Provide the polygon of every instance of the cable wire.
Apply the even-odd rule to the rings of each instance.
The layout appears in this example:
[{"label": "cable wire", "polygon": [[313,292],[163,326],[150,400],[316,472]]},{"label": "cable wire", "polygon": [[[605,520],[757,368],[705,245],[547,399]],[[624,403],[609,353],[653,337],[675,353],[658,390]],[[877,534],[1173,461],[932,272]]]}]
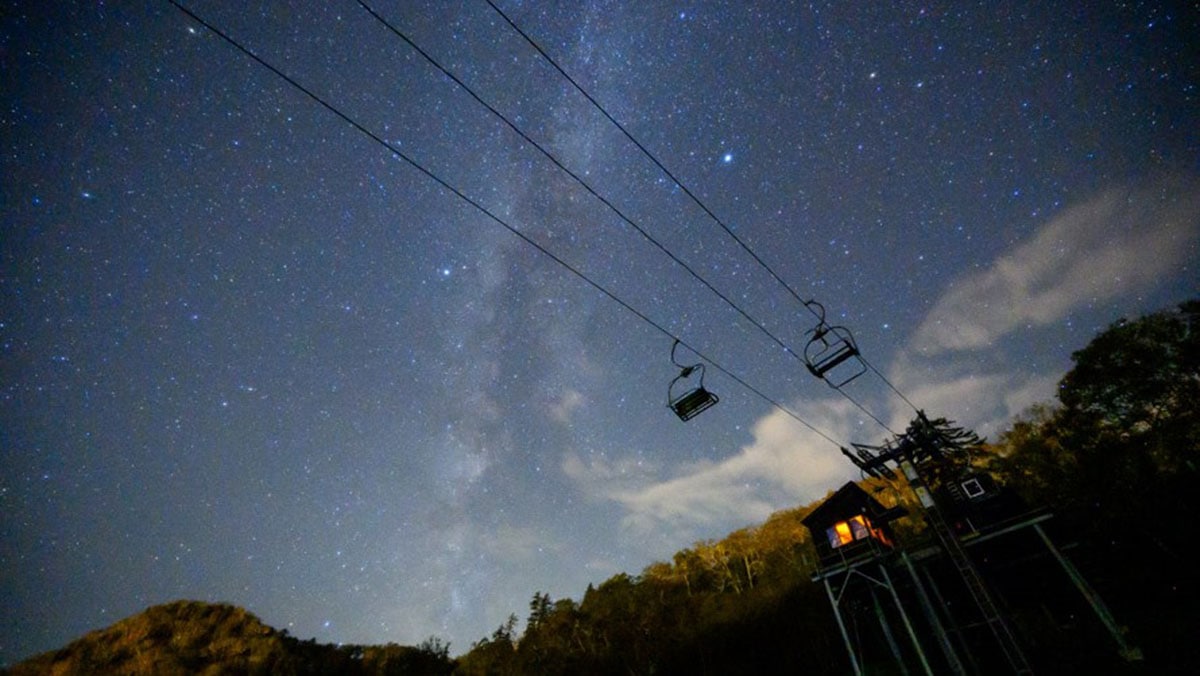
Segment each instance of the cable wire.
[{"label": "cable wire", "polygon": [[669,330],[631,305],[529,236],[519,230],[481,204],[374,132],[243,45],[237,40],[175,0],[167,1],[190,18],[254,61],[388,151],[522,240],[641,320],[694,353],[719,371],[833,445],[842,446],[836,440],[713,359],[674,334]]},{"label": "cable wire", "polygon": [[[475,100],[549,160],[627,224],[753,325],[795,359],[804,362],[803,358],[773,333],[761,322],[748,313],[662,244],[600,193],[502,113],[486,101],[469,86],[417,44],[411,38],[381,15],[363,0],[356,0],[361,7],[380,23],[414,50]],[[833,387],[864,414],[888,432],[895,434],[886,423],[839,387]],[[715,215],[687,191],[708,215],[716,219]],[[634,141],[642,151],[648,154],[644,147]],[[650,156],[653,161],[662,169],[662,164]],[[607,118],[614,119],[600,108]],[[585,92],[585,96],[599,107]],[[673,175],[665,173],[678,183]],[[765,268],[765,263],[755,257]],[[626,131],[626,137],[632,138]]]},{"label": "cable wire", "polygon": [[[799,302],[821,322],[825,318],[810,306],[814,299],[805,299],[769,265],[690,189],[616,119],[547,53],[542,47],[491,0],[486,0],[487,4],[556,70],[636,147],[649,159],[707,215],[784,288],[793,298]],[[896,394],[915,411],[919,409],[894,385],[860,353],[859,357],[868,368],[873,372]],[[875,416],[864,410],[869,415],[878,422]]]},{"label": "cable wire", "polygon": [[789,354],[800,360],[799,355],[755,318],[739,306],[628,216],[543,146],[531,137],[506,116],[486,101],[468,85],[419,46],[408,36],[362,0],[356,0],[369,14],[413,49],[512,130],[632,228],[743,317],[751,323]]}]

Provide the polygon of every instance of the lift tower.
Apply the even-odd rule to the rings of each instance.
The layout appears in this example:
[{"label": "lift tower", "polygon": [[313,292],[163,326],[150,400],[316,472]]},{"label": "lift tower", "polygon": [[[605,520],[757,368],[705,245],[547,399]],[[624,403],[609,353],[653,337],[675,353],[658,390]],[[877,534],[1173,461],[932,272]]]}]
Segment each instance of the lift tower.
[{"label": "lift tower", "polygon": [[929,524],[943,550],[961,578],[981,617],[995,638],[998,646],[1015,674],[1033,674],[1020,644],[979,572],[965,551],[958,537],[945,519],[920,471],[920,467],[932,460],[941,459],[946,452],[956,447],[954,441],[948,438],[928,419],[923,411],[919,411],[917,416],[902,435],[881,446],[854,444],[855,453],[843,448],[843,453],[866,474],[876,477],[891,477],[895,474],[887,465],[894,464],[903,473],[925,512]]}]

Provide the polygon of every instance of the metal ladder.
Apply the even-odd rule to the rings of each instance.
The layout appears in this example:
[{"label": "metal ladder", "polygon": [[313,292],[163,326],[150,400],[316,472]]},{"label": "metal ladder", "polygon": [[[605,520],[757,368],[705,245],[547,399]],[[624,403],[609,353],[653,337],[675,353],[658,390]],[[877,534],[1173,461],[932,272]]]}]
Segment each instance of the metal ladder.
[{"label": "metal ladder", "polygon": [[944,519],[936,505],[931,503],[925,506],[929,522],[947,555],[953,563],[978,608],[1015,674],[1033,674],[1018,640],[1004,618],[978,571],[966,553],[956,535]]}]

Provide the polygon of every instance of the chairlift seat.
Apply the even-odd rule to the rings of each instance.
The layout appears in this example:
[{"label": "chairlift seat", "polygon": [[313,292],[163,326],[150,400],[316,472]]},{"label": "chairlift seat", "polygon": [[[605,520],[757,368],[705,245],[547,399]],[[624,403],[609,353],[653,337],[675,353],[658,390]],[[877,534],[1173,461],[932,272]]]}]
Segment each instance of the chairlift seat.
[{"label": "chairlift seat", "polygon": [[[826,380],[832,387],[839,388],[860,376],[867,370],[852,336],[847,329],[839,326],[830,326],[822,324],[815,329],[804,351],[804,358],[807,368],[815,377]],[[840,369],[835,378],[830,376],[830,372],[852,359],[858,362],[856,367]]]},{"label": "chairlift seat", "polygon": [[[719,402],[719,398],[704,388],[704,376],[705,368],[703,363],[688,365],[682,364],[676,360],[675,353],[681,342],[677,339],[672,347],[671,358],[672,363],[680,369],[680,373],[668,385],[668,405],[682,421],[686,422]],[[685,386],[690,383],[696,385],[685,391]],[[675,395],[676,390],[684,390],[681,394]]]},{"label": "chairlift seat", "polygon": [[[807,364],[809,370],[818,378],[824,378],[825,374],[849,359],[859,354],[857,348],[847,343],[843,342],[821,352],[822,357],[813,362]],[[830,354],[825,355],[826,351]]]},{"label": "chairlift seat", "polygon": [[719,399],[716,395],[708,391],[704,387],[700,386],[685,393],[668,403],[672,409],[681,420],[685,422],[718,403]]}]

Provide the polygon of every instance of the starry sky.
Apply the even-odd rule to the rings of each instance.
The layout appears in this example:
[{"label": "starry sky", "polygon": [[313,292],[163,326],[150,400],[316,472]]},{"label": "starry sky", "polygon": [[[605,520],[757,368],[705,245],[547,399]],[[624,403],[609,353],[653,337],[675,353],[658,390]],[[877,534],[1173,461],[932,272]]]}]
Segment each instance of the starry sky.
[{"label": "starry sky", "polygon": [[[168,2],[6,2],[0,17],[0,254],[0,663],[12,662],[177,597],[232,602],[303,638],[349,643],[415,643],[436,634],[459,655],[515,612],[523,618],[534,591],[580,599],[587,586],[815,499],[857,475],[837,445],[880,442],[921,408],[996,437],[1016,413],[1050,398],[1072,354],[1112,321],[1171,306],[1200,293],[1200,64],[1193,42],[1200,29],[1195,3],[663,2],[379,1],[287,2],[188,0],[191,17]],[[807,373],[799,357],[817,320],[801,300],[816,301],[855,338],[871,369],[838,391]],[[704,384],[721,402],[685,424],[666,406],[675,337],[681,364],[707,363]],[[208,23],[291,79],[291,83],[203,24]]]}]

